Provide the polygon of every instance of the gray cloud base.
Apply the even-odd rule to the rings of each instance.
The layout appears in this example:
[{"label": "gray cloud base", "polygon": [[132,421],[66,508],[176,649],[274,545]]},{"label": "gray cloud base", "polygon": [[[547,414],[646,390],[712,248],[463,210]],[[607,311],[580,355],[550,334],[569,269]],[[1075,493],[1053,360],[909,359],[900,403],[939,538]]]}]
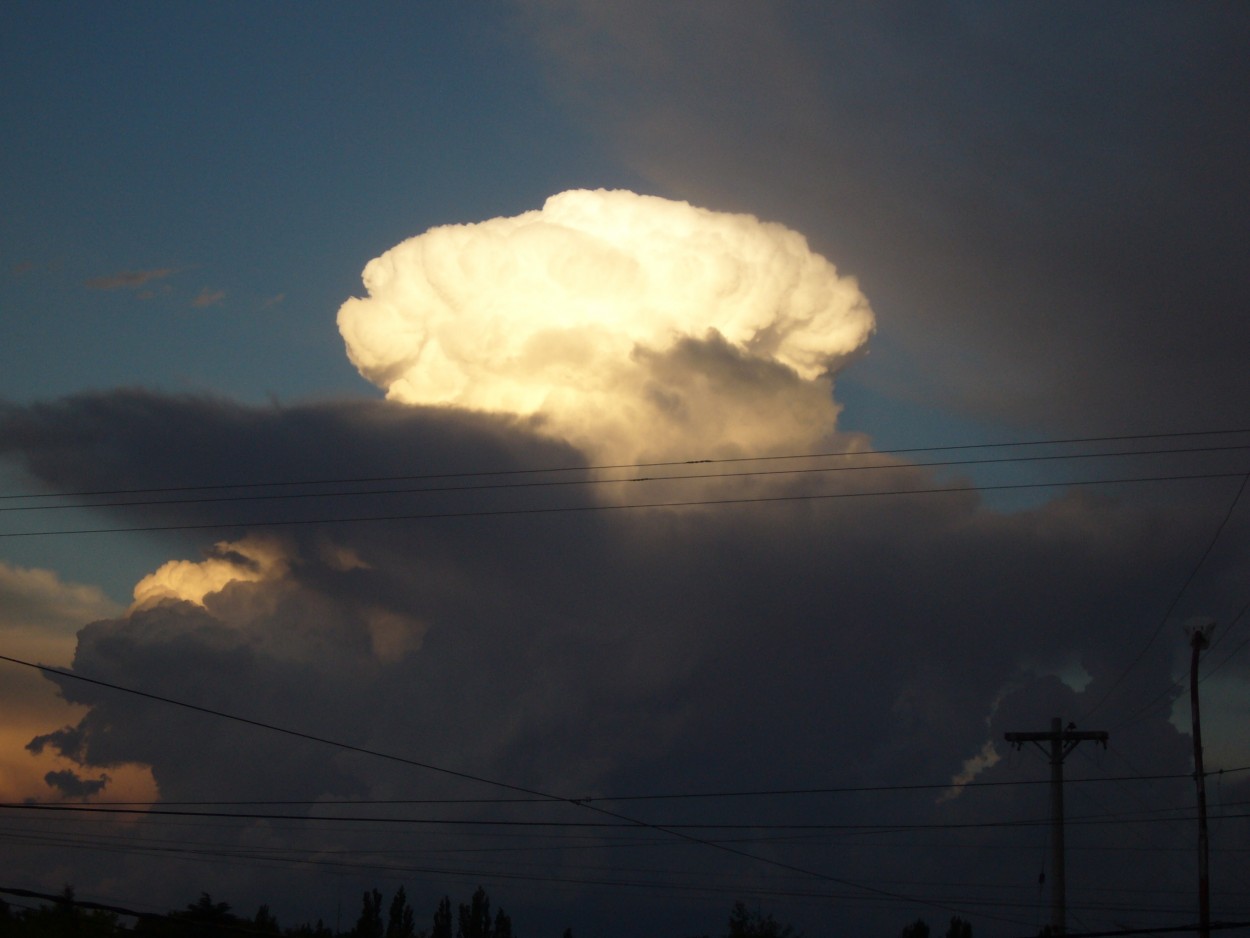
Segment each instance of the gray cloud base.
[{"label": "gray cloud base", "polygon": [[[233,583],[198,604],[169,600],[84,627],[73,668],[88,676],[561,796],[941,782],[1007,729],[1044,728],[1052,714],[1070,718],[1092,705],[1130,661],[1176,589],[1179,556],[1196,556],[1211,527],[1184,505],[1068,494],[1039,509],[1002,516],[966,493],[652,509],[301,525],[270,529],[263,537],[289,564],[274,578]],[[369,402],[254,408],[217,400],[114,391],[0,413],[5,453],[56,490],[156,487],[181,482],[378,477],[578,465],[580,456],[509,419]],[[65,699],[92,707],[77,726],[39,738],[94,772],[129,761],[151,765],[164,801],[464,797],[508,794],[464,779],[396,766],[65,679],[56,679]],[[862,795],[809,803],[664,803],[638,810],[648,819],[846,822],[867,817],[894,823],[1045,815],[1041,788],[970,793],[939,805],[936,792],[892,801]],[[201,503],[112,509],[110,525],[342,518],[361,506],[341,496],[316,501]],[[764,845],[761,853],[853,881],[896,877],[901,855],[913,871],[937,862],[935,850],[914,839],[898,849]],[[598,505],[593,486],[386,496],[361,514]],[[1188,743],[1157,709],[1116,732],[1116,748],[1152,771],[1187,772]],[[1152,648],[1097,720],[1130,715],[1170,683],[1178,655],[1170,636]],[[663,855],[662,867],[720,871],[751,889],[779,888],[776,870],[707,851]],[[738,496],[864,490],[878,480],[738,480],[727,491]],[[339,849],[355,835],[320,828],[286,833],[257,822],[233,836]],[[939,861],[960,882],[1008,879],[1000,860],[967,849]],[[535,886],[534,905],[595,917],[620,899],[593,891],[572,900]],[[295,890],[285,879],[220,870],[220,891]],[[412,641],[380,654],[378,616],[413,625]],[[1074,660],[1093,677],[1081,695],[1047,672]],[[1045,776],[1015,757],[985,771],[978,780]],[[844,914],[885,924],[901,920],[897,905],[870,913],[855,899]],[[239,531],[181,533],[186,547],[239,538]],[[934,481],[930,472],[896,467],[887,471],[913,489]],[[1144,858],[1132,877],[1163,884],[1172,873]],[[465,808],[460,815],[533,817],[515,808]],[[552,869],[568,872],[586,859],[566,845]],[[1091,856],[1077,855],[1072,876],[1092,875]],[[1226,571],[1218,556],[1203,574],[1218,580]],[[1098,835],[1116,843],[1130,834],[1113,828]],[[244,562],[225,545],[207,553]],[[615,862],[629,866],[630,849],[616,847]],[[63,778],[61,792],[83,793]]]}]

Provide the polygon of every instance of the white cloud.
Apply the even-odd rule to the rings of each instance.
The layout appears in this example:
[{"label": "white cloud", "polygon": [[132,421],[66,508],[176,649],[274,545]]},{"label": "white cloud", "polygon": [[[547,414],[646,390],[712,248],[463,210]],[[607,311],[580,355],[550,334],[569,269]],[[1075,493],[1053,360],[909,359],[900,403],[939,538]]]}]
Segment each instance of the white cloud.
[{"label": "white cloud", "polygon": [[67,665],[71,662],[77,629],[89,621],[113,616],[121,609],[97,587],[63,582],[53,571],[18,567],[0,561],[0,636],[15,656],[31,655],[46,664]]},{"label": "white cloud", "polygon": [[826,373],[864,344],[873,328],[873,314],[853,279],[839,276],[831,262],[811,251],[801,234],[747,215],[722,213],[632,192],[576,190],[550,197],[541,210],[475,224],[438,227],[404,242],[367,264],[363,277],[369,297],[348,300],[339,311],[339,326],[353,363],[393,399],[536,417],[541,432],[573,442],[600,460],[640,460],[751,449],[756,453],[804,447],[831,431],[837,414]]},{"label": "white cloud", "polygon": [[182,600],[203,606],[206,595],[219,592],[231,583],[256,581],[279,578],[286,570],[287,562],[279,544],[262,537],[249,537],[234,543],[220,542],[203,561],[171,560],[139,581],[134,588],[134,609],[158,603],[164,600]]}]

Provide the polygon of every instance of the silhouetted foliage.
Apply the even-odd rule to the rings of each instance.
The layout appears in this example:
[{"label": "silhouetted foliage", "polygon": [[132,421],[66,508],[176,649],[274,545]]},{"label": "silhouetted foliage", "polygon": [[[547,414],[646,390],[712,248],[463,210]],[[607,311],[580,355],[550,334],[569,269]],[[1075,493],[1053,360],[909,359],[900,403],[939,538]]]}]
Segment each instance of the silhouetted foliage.
[{"label": "silhouetted foliage", "polygon": [[430,938],[452,938],[452,918],[450,898],[444,895],[435,913]]},{"label": "silhouetted foliage", "polygon": [[415,917],[412,909],[407,902],[404,888],[401,886],[393,898],[389,908],[387,924],[385,934],[386,938],[412,938],[415,934]]},{"label": "silhouetted foliage", "polygon": [[72,887],[67,885],[53,905],[45,905],[13,915],[6,904],[4,917],[0,920],[5,936],[34,936],[52,938],[104,938],[115,935],[120,929],[116,915],[100,910],[84,910],[76,904]]},{"label": "silhouetted foliage", "polygon": [[[77,901],[68,885],[60,896],[39,895],[46,903],[38,908],[17,911],[0,898],[0,938],[245,938],[249,935],[288,938],[513,938],[512,918],[501,908],[493,910],[485,888],[477,887],[469,902],[458,904],[454,935],[451,899],[446,895],[439,901],[429,933],[415,929],[415,914],[402,887],[394,894],[383,919],[383,894],[375,888],[363,893],[360,916],[349,931],[339,932],[326,926],[322,920],[282,930],[268,904],[260,905],[252,919],[236,916],[228,903],[215,901],[208,893],[202,893],[197,901],[163,916],[118,910],[138,917],[130,929],[114,913]],[[793,927],[737,901],[730,912],[725,938],[803,938]],[[945,938],[971,938],[971,925],[953,916]],[[929,938],[929,928],[920,919],[903,930],[901,938]],[[573,928],[565,927],[561,938],[573,938]]]},{"label": "silhouetted foliage", "polygon": [[303,924],[295,928],[289,928],[283,933],[288,938],[335,938],[333,930],[324,924],[322,920],[318,919],[315,925]]},{"label": "silhouetted foliage", "polygon": [[492,938],[492,925],[490,915],[490,903],[486,893],[482,886],[478,888],[473,895],[469,904],[460,903],[458,914],[457,938]]},{"label": "silhouetted foliage", "polygon": [[277,920],[271,913],[269,906],[263,903],[258,909],[252,923],[253,930],[276,935],[282,933]]},{"label": "silhouetted foliage", "polygon": [[200,898],[194,903],[189,904],[184,912],[172,914],[187,921],[217,924],[230,924],[237,923],[238,919],[231,913],[229,904],[224,902],[213,902],[210,894],[206,892],[201,894]]},{"label": "silhouetted foliage", "polygon": [[955,915],[951,920],[946,933],[946,938],[972,938],[972,929],[970,923]]},{"label": "silhouetted foliage", "polygon": [[929,938],[930,933],[930,929],[926,922],[921,919],[917,919],[916,921],[906,926],[900,934],[900,938]]},{"label": "silhouetted foliage", "polygon": [[383,938],[384,930],[381,913],[382,895],[377,889],[365,892],[362,896],[362,910],[352,933],[355,938]]},{"label": "silhouetted foliage", "polygon": [[231,930],[243,927],[252,928],[252,923],[238,918],[231,911],[230,904],[223,902],[214,902],[210,894],[202,892],[200,898],[182,910],[171,911],[165,918],[144,918],[137,921],[132,932],[139,938],[229,938]]},{"label": "silhouetted foliage", "polygon": [[730,914],[726,938],[802,938],[790,925],[781,926],[770,913],[766,916],[758,910],[752,911],[740,900],[733,907]]}]

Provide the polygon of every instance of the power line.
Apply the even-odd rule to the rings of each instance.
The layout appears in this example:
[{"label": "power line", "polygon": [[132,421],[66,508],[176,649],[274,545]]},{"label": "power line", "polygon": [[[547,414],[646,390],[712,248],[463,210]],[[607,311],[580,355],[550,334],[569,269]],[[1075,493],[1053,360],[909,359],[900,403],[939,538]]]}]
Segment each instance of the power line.
[{"label": "power line", "polygon": [[[767,501],[786,501],[806,499],[884,495],[921,494],[961,491],[983,491],[999,489],[1025,489],[1061,485],[1080,485],[1107,484],[1117,482],[1136,482],[1173,481],[1183,479],[1234,477],[1242,478],[1244,487],[1247,476],[1242,473],[1223,473],[1219,474],[1184,476],[1157,476],[1142,478],[1106,480],[1100,479],[1061,483],[1037,483],[997,486],[973,486],[954,488],[907,490],[892,492],[875,492],[837,493],[820,495],[773,498],[733,499],[683,502],[677,502],[666,505],[645,505],[601,506],[605,508],[642,508],[665,507],[683,507],[689,505],[718,504],[728,504]],[[922,466],[963,465],[990,463],[1025,462],[1044,459],[1070,459],[1125,455],[1145,455],[1147,452],[1126,454],[1110,453],[1079,454],[1064,456],[1045,456],[995,459],[934,462],[909,466],[878,466],[842,467],[843,468],[874,469],[902,469]],[[536,793],[535,801],[561,801],[589,808],[592,802],[599,802],[621,800],[640,800],[648,798],[715,797],[717,793],[708,794],[650,795],[621,796],[614,798],[603,796],[581,799],[572,799],[541,793]],[[528,514],[536,512],[561,511],[594,510],[600,506],[583,507],[576,506],[571,508],[558,508],[472,513],[476,515],[501,514]],[[950,788],[950,784],[922,786],[877,786],[846,789],[823,790],[824,791],[857,790],[905,790],[915,788]],[[192,707],[217,716],[229,717],[230,715],[159,697],[100,682],[94,682],[118,689],[140,694],[169,703]],[[833,471],[829,470],[796,469],[756,473],[751,472],[726,474],[720,478],[732,478],[738,476],[766,475],[821,471]],[[118,530],[162,530],[195,527],[209,528],[226,526],[239,527],[252,522],[241,522],[236,524],[224,525],[207,524],[199,525],[174,525],[163,528],[139,528]],[[614,826],[626,827],[639,825],[668,833],[664,827],[649,825],[630,819],[625,819],[626,823]],[[672,480],[712,478],[712,476],[698,475],[694,476],[669,476],[660,478]],[[321,523],[316,518],[297,521],[279,521],[274,524],[298,524]],[[260,727],[282,731],[280,728],[241,718],[230,717]],[[391,520],[390,516],[376,519],[328,519],[325,523],[349,522],[356,520]],[[500,784],[487,779],[461,773],[451,772],[465,778],[492,784]],[[385,758],[398,758],[356,747],[346,746],[345,747],[365,754],[380,755]],[[740,797],[759,793],[743,792],[731,793],[719,793],[719,797]],[[305,734],[292,733],[310,740],[338,745],[331,741]],[[439,767],[402,759],[401,760],[420,767],[441,771]],[[1210,450],[1188,450],[1150,451],[1150,455],[1165,452],[1206,452]],[[42,669],[68,677],[79,678],[80,676],[52,669]],[[1041,445],[1039,444],[972,444],[969,448],[984,446],[1007,445]],[[431,515],[428,517],[455,517],[466,516],[461,513]],[[70,533],[104,533],[91,531],[81,532],[33,532],[37,534]],[[841,880],[834,880],[856,888],[871,888]],[[921,902],[925,901],[909,897],[899,897],[907,902]],[[806,875],[820,875],[796,868],[791,868]],[[1012,784],[1018,783],[972,783],[973,785]],[[241,500],[228,497],[214,500],[222,501]],[[29,664],[1,656],[0,658],[22,664]],[[165,501],[156,504],[178,504],[181,502]],[[763,859],[746,853],[740,855],[757,859]],[[1221,447],[1218,449],[1241,449],[1244,447]],[[118,507],[117,503],[113,506],[95,505],[89,507]],[[645,479],[635,480],[613,480],[616,481],[654,481]],[[475,486],[474,488],[491,488],[495,486]],[[537,484],[571,484],[569,483],[533,483]],[[329,493],[333,494],[349,495],[358,493]],[[794,457],[764,457],[768,458],[796,458]],[[272,483],[276,484],[303,484],[301,483]],[[519,788],[515,790],[524,792],[528,790]],[[0,496],[0,498],[17,497],[15,496]],[[744,460],[724,460],[736,462]],[[405,516],[392,516],[397,519]],[[887,452],[905,452],[903,451],[883,451]],[[523,470],[527,471],[542,471],[540,470]],[[154,490],[137,490],[141,491],[156,491]],[[1242,431],[1226,431],[1230,432],[1244,432]],[[822,791],[822,790],[805,790],[809,791]],[[470,487],[463,487],[466,491]],[[1234,818],[1242,815],[1233,815]],[[1232,507],[1236,505],[1235,499]],[[1231,506],[1228,514],[1232,512]],[[697,843],[702,841],[692,840]],[[519,801],[524,799],[512,799]],[[1158,776],[1162,778],[1169,776]]]},{"label": "power line", "polygon": [[481,776],[338,741],[154,694],[0,654],[0,660],[32,668],[42,672],[85,682],[290,736],[451,776],[572,805],[601,814],[640,828],[645,828],[731,855],[772,866],[776,868],[905,902],[923,905],[957,913],[961,911],[943,904],[875,888],[850,880],[765,857],[725,844],[705,839],[681,830],[641,820],[589,803]]},{"label": "power line", "polygon": [[816,501],[852,498],[971,493],[1085,486],[1188,481],[1244,477],[1244,472],[1215,472],[1094,479],[1076,479],[1048,482],[942,486],[925,488],[823,493],[812,493],[643,503],[572,505],[544,507],[470,510],[383,515],[186,523],[13,532],[0,532],[0,538],[154,532],[184,530],[197,530],[375,523],[381,522],[447,520],[515,516],[532,516],[580,513]]},{"label": "power line", "polygon": [[[13,887],[0,887],[0,894],[52,901],[59,905],[112,913],[118,915],[148,920],[185,921],[175,914],[164,914],[138,911],[115,905],[83,900],[66,895],[57,895]],[[252,935],[272,935],[270,933],[251,926],[244,919],[236,922],[210,922],[196,921],[196,928],[208,927],[222,931]]]},{"label": "power line", "polygon": [[400,756],[342,742],[265,722],[186,702],[60,669],[0,654],[0,660],[38,670],[44,673],[83,682],[240,723],[317,743],[406,765],[535,796],[550,801],[573,801],[532,789]]},{"label": "power line", "polygon": [[[581,803],[658,800],[744,798],[886,792],[901,792],[951,789],[950,782],[775,789],[727,790],[634,794],[610,794],[579,797],[575,800]],[[526,804],[549,803],[550,798],[512,798],[375,799],[256,800],[212,801],[160,801],[166,807],[245,806],[285,806],[476,805]],[[1193,773],[1140,774],[1067,779],[1067,784],[1170,780],[1192,780]],[[973,781],[960,784],[960,788],[991,788],[1048,785],[1049,781],[1033,779]],[[147,805],[152,802],[96,800],[93,805],[122,807]],[[1207,777],[1250,771],[1250,765],[1206,772]],[[25,801],[24,804],[56,804],[60,802],[41,802]]]},{"label": "power line", "polygon": [[[1119,929],[1100,931],[1066,932],[1066,938],[1115,938],[1115,936],[1186,933],[1196,932],[1197,925],[1183,925],[1143,928]],[[1250,921],[1234,922],[1210,923],[1209,930],[1230,930],[1250,928]]]},{"label": "power line", "polygon": [[[802,459],[819,459],[854,456],[895,455],[929,452],[951,452],[975,450],[1172,439],[1250,434],[1250,428],[1061,438],[896,448],[867,451],[851,449],[818,453],[688,459],[642,463],[598,464],[500,470],[477,470],[437,473],[246,482],[216,483],[145,488],[64,491],[51,493],[14,493],[0,495],[0,500],[12,499],[53,498],[162,493],[312,485],[337,485],[408,481],[429,481],[441,479],[464,479],[491,476],[507,477],[521,475],[611,471],[627,469],[643,469],[698,465],[718,465]],[[1239,449],[1243,446],[1211,448],[1214,449]],[[1203,451],[1186,449],[1173,452]]]},{"label": "power line", "polygon": [[[786,469],[751,470],[742,472],[704,473],[613,478],[593,478],[375,489],[334,490],[270,494],[231,494],[200,497],[55,504],[0,506],[0,513],[101,508],[140,507],[395,495],[478,492],[509,489],[620,485],[671,481],[680,482],[823,474],[839,472],[902,471],[922,469],[998,465],[1008,464],[1167,455],[1189,455],[1248,450],[1250,444],[1240,445],[1073,453],[861,465],[823,466]],[[890,451],[799,456],[766,457],[772,459],[807,459],[828,458],[833,455],[871,457]],[[280,483],[261,483],[254,487],[364,483],[371,480],[344,480],[340,482]],[[60,495],[6,495],[0,499],[64,497]],[[167,489],[129,490],[126,494],[159,493]],[[552,472],[565,470],[518,470],[527,473]],[[461,477],[478,477],[492,473],[468,473]],[[453,475],[412,478],[459,478]],[[232,485],[206,488],[237,488]],[[118,493],[89,493],[98,496]]]},{"label": "power line", "polygon": [[[309,821],[341,823],[357,823],[551,829],[635,829],[641,825],[669,831],[705,830],[714,831],[856,831],[882,832],[936,830],[997,829],[1043,826],[1051,823],[1049,818],[1002,821],[945,822],[767,823],[662,822],[654,825],[617,815],[618,822],[589,821],[495,819],[489,818],[444,818],[243,812],[174,810],[154,807],[103,807],[87,804],[1,802],[0,810],[56,812],[109,815],[128,815],[258,820]],[[1193,821],[1196,816],[1175,814],[1164,817],[1144,817],[1129,813],[1112,815],[1088,815],[1067,818],[1067,823],[1081,825],[1169,823]],[[1249,813],[1224,814],[1217,819],[1240,819],[1250,817]],[[1157,809],[1164,811],[1175,811],[1184,809]],[[578,799],[566,799],[580,805]]]},{"label": "power line", "polygon": [[[1129,725],[1144,715],[1151,712],[1159,703],[1173,693],[1183,690],[1184,685],[1181,679],[1174,681],[1166,688],[1113,726],[1113,730]],[[1199,686],[1235,657],[1250,641],[1250,636],[1246,637],[1216,664],[1199,677]],[[1250,609],[1250,601],[1248,601],[1231,620],[1212,644],[1212,649],[1218,646],[1231,631],[1245,616]]]},{"label": "power line", "polygon": [[[525,881],[575,885],[590,885],[654,890],[669,889],[688,893],[741,892],[778,897],[808,897],[822,900],[837,899],[859,903],[879,903],[893,901],[887,898],[851,893],[820,893],[753,884],[749,887],[727,885],[719,873],[715,883],[678,882],[676,878],[690,875],[688,871],[679,872],[650,867],[644,869],[609,866],[573,867],[597,874],[570,876],[537,875],[518,871],[514,861],[505,869],[465,869],[380,859],[376,851],[347,851],[339,853],[358,858],[353,861],[327,858],[321,850],[297,852],[287,850],[281,853],[253,848],[208,849],[203,846],[191,847],[181,842],[169,846],[131,847],[123,844],[114,849],[123,852],[175,857],[190,861],[235,863],[242,862],[291,868],[321,867],[330,870],[366,869],[396,873],[421,873],[428,876],[462,878],[467,877],[479,884],[493,880]],[[964,906],[1020,909],[1037,908],[1036,904],[1003,899],[960,897],[946,899]],[[1155,907],[1145,911],[1138,899],[1128,905],[1082,902],[1078,908],[1089,911],[1133,911],[1173,912],[1169,908]],[[934,885],[966,887],[973,884],[939,884],[915,881],[878,881],[931,889]],[[650,879],[620,878],[622,873],[644,873]],[[374,858],[363,863],[359,858],[368,854]]]},{"label": "power line", "polygon": [[1250,480],[1250,471],[1241,474],[1241,483],[1216,528],[1206,547],[1179,588],[1147,640],[1138,652],[1102,695],[1083,715],[1082,722],[1086,721],[1119,687],[1127,676],[1140,662],[1149,648],[1155,641],[1189,587],[1207,560],[1232,516]]}]

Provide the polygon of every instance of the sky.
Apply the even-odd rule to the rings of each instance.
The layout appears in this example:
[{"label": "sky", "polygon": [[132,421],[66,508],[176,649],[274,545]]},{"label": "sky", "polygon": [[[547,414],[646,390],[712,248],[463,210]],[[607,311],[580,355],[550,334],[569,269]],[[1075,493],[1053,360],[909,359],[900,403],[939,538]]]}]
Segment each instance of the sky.
[{"label": "sky", "polygon": [[350,927],[365,889],[405,890],[424,928],[443,894],[462,902],[481,884],[522,935],[720,935],[736,900],[814,935],[893,935],[919,917],[941,932],[956,914],[988,938],[1033,935],[1050,921],[1048,753],[1003,734],[1049,730],[1053,717],[1110,739],[1080,742],[1065,758],[1068,932],[1176,926],[1196,921],[1197,859],[1189,632],[1213,626],[1199,665],[1214,919],[1249,922],[1250,558],[1249,290],[1242,270],[1250,205],[1250,10],[1239,4],[800,3],[195,4],[7,3],[0,10],[0,193],[0,824],[1,888],[59,892],[146,912],[180,908],[206,892],[246,915],[267,902],[281,923]]}]

